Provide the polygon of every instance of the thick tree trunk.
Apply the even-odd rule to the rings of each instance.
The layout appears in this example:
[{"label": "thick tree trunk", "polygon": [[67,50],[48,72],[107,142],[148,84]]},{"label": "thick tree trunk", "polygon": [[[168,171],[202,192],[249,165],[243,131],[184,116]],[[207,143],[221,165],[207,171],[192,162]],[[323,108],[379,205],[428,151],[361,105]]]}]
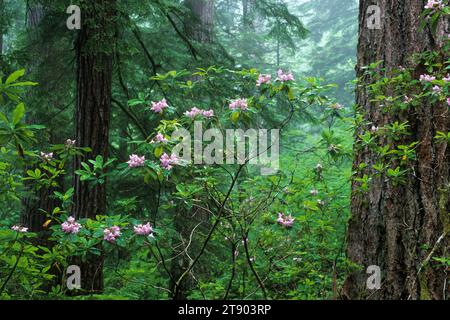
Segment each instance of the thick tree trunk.
[{"label": "thick tree trunk", "polygon": [[[444,299],[449,297],[448,273],[432,259],[424,265],[426,259],[432,251],[434,258],[448,254],[449,246],[448,236],[441,238],[448,229],[444,224],[450,210],[449,193],[449,150],[445,143],[437,143],[434,138],[437,131],[450,132],[450,120],[448,114],[448,105],[423,105],[395,115],[385,114],[380,106],[370,101],[369,94],[366,86],[357,86],[357,105],[370,127],[408,121],[412,135],[397,142],[383,138],[382,144],[408,144],[414,141],[419,142],[416,152],[417,160],[411,165],[405,184],[397,185],[384,175],[375,176],[372,167],[377,158],[377,154],[365,146],[362,150],[356,147],[353,168],[357,178],[366,174],[372,177],[368,192],[360,193],[360,183],[353,180],[351,206],[352,217],[349,222],[347,251],[349,259],[363,267],[362,271],[353,273],[346,279],[343,290],[344,299]],[[448,27],[448,22],[441,22],[435,37],[428,29],[419,32],[420,19],[426,0],[403,1],[395,0],[381,0],[377,2],[381,10],[381,30],[367,28],[368,8],[374,2],[370,0],[361,0],[357,72],[358,77],[363,77],[364,84],[370,84],[373,80],[364,75],[363,67],[372,63],[383,60],[380,68],[386,68],[386,74],[402,66],[415,68],[415,78],[426,71],[423,67],[412,65],[410,58],[412,54],[440,48],[444,29]],[[371,265],[379,266],[381,270],[381,288],[377,290],[369,290],[365,284],[370,275],[366,273],[366,268]],[[357,129],[357,135],[369,129],[361,127]],[[367,164],[366,170],[358,170],[360,164]]]},{"label": "thick tree trunk", "polygon": [[[114,36],[113,32],[114,28],[115,0],[96,0],[94,1],[83,1],[83,7],[82,26],[78,36],[76,47],[77,55],[77,94],[76,117],[76,138],[78,146],[89,147],[93,150],[83,158],[78,156],[75,160],[74,170],[81,169],[81,162],[101,155],[105,161],[108,157],[110,115],[111,111],[112,64]],[[73,215],[77,218],[90,218],[95,219],[95,215],[106,215],[106,191],[105,184],[100,184],[93,187],[87,183],[80,180],[80,176],[74,175],[74,200]],[[98,292],[103,290],[103,257],[93,256],[80,266],[82,274],[82,289],[89,291]]]},{"label": "thick tree trunk", "polygon": [[186,23],[186,30],[189,36],[195,40],[204,43],[208,43],[212,42],[213,38],[214,16],[214,0],[185,0],[185,6],[191,10],[192,14],[192,19],[188,19]]}]

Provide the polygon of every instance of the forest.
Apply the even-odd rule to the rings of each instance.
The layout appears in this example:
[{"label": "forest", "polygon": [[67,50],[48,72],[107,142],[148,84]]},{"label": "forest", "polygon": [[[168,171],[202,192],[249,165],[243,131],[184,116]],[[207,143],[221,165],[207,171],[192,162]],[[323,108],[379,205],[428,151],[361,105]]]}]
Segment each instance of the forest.
[{"label": "forest", "polygon": [[450,300],[450,0],[0,0],[0,300]]}]

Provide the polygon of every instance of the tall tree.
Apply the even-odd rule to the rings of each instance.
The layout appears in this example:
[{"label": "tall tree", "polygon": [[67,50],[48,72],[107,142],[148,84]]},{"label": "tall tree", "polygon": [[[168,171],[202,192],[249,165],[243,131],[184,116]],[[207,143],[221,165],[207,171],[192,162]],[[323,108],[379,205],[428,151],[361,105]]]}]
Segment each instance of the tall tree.
[{"label": "tall tree", "polygon": [[213,38],[214,16],[214,0],[185,0],[185,6],[191,10],[193,20],[188,20],[186,23],[186,31],[191,37],[199,42],[203,43],[207,43],[212,42]]},{"label": "tall tree", "polygon": [[[368,130],[367,126],[384,126],[396,122],[403,123],[408,121],[410,135],[396,140],[381,136],[381,144],[394,148],[417,141],[416,160],[410,163],[404,183],[397,183],[384,174],[376,175],[373,167],[377,158],[377,152],[368,147],[355,147],[355,157],[353,167],[356,178],[371,177],[367,192],[361,192],[361,183],[355,179],[352,184],[351,216],[348,232],[348,257],[365,269],[351,274],[346,280],[343,290],[344,297],[354,299],[442,299],[449,294],[448,277],[444,268],[432,259],[428,260],[430,254],[436,257],[442,255],[449,249],[448,226],[445,218],[450,210],[449,183],[449,150],[446,145],[435,141],[437,131],[448,132],[450,128],[447,106],[443,104],[430,105],[426,103],[399,113],[384,112],[381,105],[371,100],[368,86],[374,82],[374,77],[365,73],[364,66],[381,61],[377,71],[383,76],[388,76],[401,66],[414,69],[414,78],[418,79],[420,74],[427,73],[424,65],[414,63],[410,56],[416,53],[441,49],[444,31],[449,21],[440,21],[435,35],[430,29],[420,30],[420,17],[426,1],[410,1],[382,0],[378,1],[381,14],[381,29],[368,28],[368,20],[373,12],[368,12],[368,7],[374,3],[370,0],[360,0],[357,73],[362,82],[358,87],[356,100],[359,111],[366,121],[357,130],[357,136]],[[381,268],[381,289],[371,292],[366,286],[367,277],[366,268],[372,264]]]},{"label": "tall tree", "polygon": [[[113,68],[113,58],[115,34],[114,20],[116,0],[99,0],[89,1],[85,0],[81,2],[82,20],[82,26],[76,43],[77,65],[77,92],[76,115],[76,139],[79,146],[92,148],[86,156],[87,159],[93,159],[101,155],[105,161],[108,157],[110,115],[111,111],[111,92]],[[106,214],[106,191],[105,184],[99,184],[93,187],[87,183],[80,180],[80,176],[74,175],[74,200],[73,215],[77,218],[95,218],[99,214]],[[81,265],[82,279],[82,288],[89,291],[103,291],[103,257],[91,256]],[[81,163],[84,159],[78,156],[75,160],[74,170],[82,169]]]}]

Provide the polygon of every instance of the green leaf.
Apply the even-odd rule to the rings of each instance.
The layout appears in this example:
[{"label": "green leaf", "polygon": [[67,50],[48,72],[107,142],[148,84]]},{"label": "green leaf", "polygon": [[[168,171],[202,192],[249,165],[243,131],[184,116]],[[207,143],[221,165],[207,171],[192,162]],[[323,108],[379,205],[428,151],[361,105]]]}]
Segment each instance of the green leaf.
[{"label": "green leaf", "polygon": [[163,153],[163,149],[161,146],[156,148],[155,147],[154,154],[156,158],[160,158]]},{"label": "green leaf", "polygon": [[8,85],[24,75],[25,73],[25,69],[21,69],[21,70],[16,71],[9,76],[6,81],[5,84]]},{"label": "green leaf", "polygon": [[25,107],[23,103],[21,103],[17,105],[17,106],[14,110],[12,116],[12,121],[14,125],[18,124],[23,117],[25,113]]}]

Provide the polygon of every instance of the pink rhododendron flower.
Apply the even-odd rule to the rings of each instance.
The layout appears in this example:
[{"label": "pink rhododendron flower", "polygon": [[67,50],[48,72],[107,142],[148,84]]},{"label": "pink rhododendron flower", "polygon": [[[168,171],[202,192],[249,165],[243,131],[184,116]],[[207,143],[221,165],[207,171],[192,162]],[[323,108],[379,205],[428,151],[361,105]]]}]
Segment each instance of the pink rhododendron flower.
[{"label": "pink rhododendron flower", "polygon": [[116,226],[112,226],[112,227],[104,229],[104,240],[109,242],[113,242],[121,235],[120,228],[121,227]]},{"label": "pink rhododendron flower", "polygon": [[127,162],[129,166],[129,168],[132,168],[144,166],[145,158],[145,156],[140,157],[137,155],[133,154],[129,156],[129,159],[131,159]]},{"label": "pink rhododendron flower", "polygon": [[256,86],[259,87],[263,84],[269,83],[271,80],[271,75],[267,74],[260,74],[257,81]]},{"label": "pink rhododendron flower", "polygon": [[448,82],[450,82],[450,74],[447,74],[446,77],[443,78],[443,81]]},{"label": "pink rhododendron flower", "polygon": [[177,164],[178,158],[173,154],[170,156],[167,155],[167,153],[164,153],[160,158],[160,166],[167,170],[171,170],[173,166]]},{"label": "pink rhododendron flower", "polygon": [[445,6],[442,2],[442,0],[428,0],[428,1],[424,8],[427,9],[438,9],[440,10],[444,8]]},{"label": "pink rhododendron flower", "polygon": [[431,82],[437,79],[436,78],[436,77],[425,74],[424,74],[420,76],[420,81],[423,82]]},{"label": "pink rhododendron flower", "polygon": [[248,104],[247,99],[243,99],[242,98],[234,100],[229,104],[229,108],[232,110],[239,109],[243,110],[247,110],[248,108]]},{"label": "pink rhododendron flower", "polygon": [[15,225],[10,228],[13,230],[21,233],[25,233],[28,232],[28,228],[26,227],[22,227]]},{"label": "pink rhododendron flower", "polygon": [[152,105],[151,110],[155,112],[156,113],[161,113],[164,109],[168,107],[168,105],[166,99],[162,99],[161,101],[156,102],[152,102]]},{"label": "pink rhododendron flower", "polygon": [[436,85],[436,87],[435,85],[432,89],[434,93],[438,94],[442,92],[442,88]]},{"label": "pink rhododendron flower", "polygon": [[47,153],[41,152],[40,154],[41,158],[45,161],[49,161],[53,160],[53,153]]},{"label": "pink rhododendron flower", "polygon": [[447,103],[449,107],[450,105],[450,98],[447,98]]},{"label": "pink rhododendron flower", "polygon": [[280,68],[277,73],[277,81],[284,82],[288,81],[292,81],[295,80],[294,77],[291,72],[285,73]]},{"label": "pink rhododendron flower", "polygon": [[168,139],[165,138],[163,134],[159,133],[153,138],[152,143],[162,143],[164,144],[168,142]]},{"label": "pink rhododendron flower", "polygon": [[283,213],[278,213],[278,215],[277,222],[284,227],[289,228],[291,228],[293,225],[295,219],[291,216],[292,215],[287,216]]},{"label": "pink rhododendron flower", "polygon": [[207,118],[210,118],[214,116],[214,112],[211,108],[211,110],[204,110],[202,111],[202,115]]},{"label": "pink rhododendron flower", "polygon": [[81,227],[81,225],[75,221],[75,217],[74,219],[71,215],[65,222],[61,224],[61,227],[62,229],[65,233],[76,234],[78,233]]},{"label": "pink rhododendron flower", "polygon": [[149,222],[148,224],[141,224],[134,226],[134,230],[135,234],[140,235],[149,236],[154,237],[153,233],[155,232]]},{"label": "pink rhododendron flower", "polygon": [[186,111],[185,114],[187,116],[191,118],[193,118],[197,116],[202,114],[203,110],[199,109],[195,107],[192,107],[190,111]]}]

